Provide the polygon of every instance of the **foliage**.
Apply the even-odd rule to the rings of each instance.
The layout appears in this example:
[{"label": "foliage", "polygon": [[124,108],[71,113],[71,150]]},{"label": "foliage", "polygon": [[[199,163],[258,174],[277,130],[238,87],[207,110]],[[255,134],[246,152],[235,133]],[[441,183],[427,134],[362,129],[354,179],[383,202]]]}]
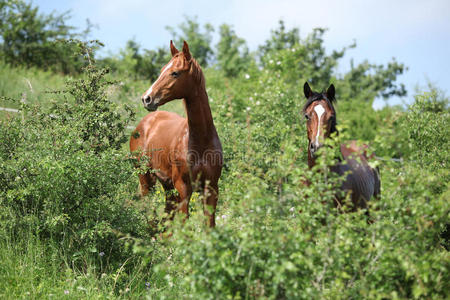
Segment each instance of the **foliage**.
[{"label": "foliage", "polygon": [[356,43],[339,50],[334,50],[328,55],[325,49],[323,37],[326,31],[322,28],[316,28],[304,40],[300,38],[298,27],[287,31],[284,24],[281,20],[279,28],[273,31],[271,37],[260,49],[261,54],[260,58],[264,67],[272,71],[284,81],[300,87],[306,81],[315,86],[326,86],[333,81],[338,88],[337,93],[340,98],[346,100],[355,99],[359,102],[364,101],[371,101],[378,96],[385,98],[393,96],[406,96],[406,90],[402,84],[396,85],[396,78],[403,73],[406,68],[403,64],[397,63],[395,59],[386,66],[370,64],[366,61],[356,66],[352,62],[350,71],[342,75],[336,73],[339,60],[346,54],[347,50],[356,47]]},{"label": "foliage", "polygon": [[[29,67],[36,67],[66,73],[72,73],[80,71],[83,61],[72,55],[76,49],[69,44],[57,43],[57,40],[81,37],[83,34],[75,32],[74,28],[65,24],[69,18],[68,12],[58,15],[53,14],[47,15],[39,14],[38,8],[22,0],[1,0],[0,5],[0,56],[3,61],[12,65],[17,66],[23,65]],[[89,34],[89,26],[84,35]]]},{"label": "foliage", "polygon": [[397,76],[401,75],[407,69],[404,65],[397,62],[394,58],[387,66],[371,64],[367,61],[355,66],[352,60],[351,65],[351,70],[345,74],[342,80],[342,96],[349,99],[356,99],[359,101],[370,101],[377,96],[380,96],[385,99],[394,96],[405,96],[407,92],[403,84],[398,85],[395,83]]},{"label": "foliage", "polygon": [[0,94],[2,97],[0,100],[0,107],[19,108],[19,103],[10,100],[13,99],[20,99],[28,103],[49,103],[52,97],[52,95],[46,91],[57,89],[55,90],[61,90],[64,86],[65,79],[59,75],[53,73],[49,71],[44,71],[37,68],[13,67],[2,62],[0,62]]},{"label": "foliage", "polygon": [[433,171],[441,169],[447,171],[448,177],[449,159],[450,155],[449,151],[450,147],[450,118],[449,99],[440,91],[432,85],[429,92],[421,93],[415,96],[415,101],[409,108],[409,112],[406,116],[402,127],[408,138],[411,148],[411,159],[428,168]]},{"label": "foliage", "polygon": [[[111,65],[115,72],[111,74],[96,65],[95,58],[87,44],[74,41],[68,43],[82,50],[84,73],[68,80],[64,89],[45,72],[4,67],[2,78],[8,79],[14,72],[29,79],[35,89],[48,79],[60,92],[45,94],[54,101],[30,92],[19,79],[11,80],[11,94],[1,94],[10,101],[25,90],[32,100],[27,104],[16,103],[23,113],[0,120],[0,291],[1,297],[20,298],[56,297],[93,298],[195,298],[340,299],[421,298],[446,299],[449,287],[448,221],[450,212],[448,176],[448,98],[435,89],[417,96],[409,108],[387,107],[376,112],[371,105],[375,96],[401,95],[402,89],[395,81],[404,69],[402,64],[374,65],[363,63],[345,74],[337,74],[337,64],[348,48],[328,53],[323,46],[324,30],[316,29],[303,40],[298,29],[286,29],[282,23],[263,46],[258,62],[251,59],[248,65],[237,58],[225,68],[220,62],[221,56],[244,57],[241,41],[229,27],[223,45],[231,45],[230,52],[220,50],[217,59],[219,67],[204,68],[213,117],[224,148],[225,164],[220,183],[220,196],[215,230],[206,229],[198,194],[191,201],[191,218],[184,222],[180,216],[158,236],[156,225],[162,218],[164,210],[163,192],[160,187],[141,200],[136,195],[137,175],[127,158],[126,127],[134,113],[145,114],[136,98],[149,84],[132,77],[144,69],[146,57],[137,43],[131,41],[118,57],[101,61],[103,66]],[[309,170],[306,163],[306,131],[301,112],[305,99],[301,88],[305,80],[311,81],[315,90],[327,88],[331,80],[337,87],[337,118],[340,134],[325,150],[337,149],[337,144],[348,139],[364,140],[383,160],[370,161],[381,169],[382,194],[380,200],[370,202],[370,216],[375,222],[369,225],[363,211],[348,213],[345,205],[340,211],[332,203],[340,180],[328,171],[337,154],[332,151],[324,151],[315,169]],[[149,58],[148,71],[153,77],[165,62],[162,53]],[[160,109],[183,109],[174,101]],[[124,103],[135,104],[134,109],[125,108]]]},{"label": "foliage", "polygon": [[133,40],[129,40],[124,49],[120,50],[119,55],[105,58],[100,61],[100,64],[111,69],[114,72],[131,77],[134,79],[143,79],[152,81],[156,80],[159,75],[161,68],[170,58],[167,47],[161,47],[155,50],[144,49],[142,53],[140,44]]},{"label": "foliage", "polygon": [[[56,102],[50,111],[54,118],[59,118],[64,122],[71,122],[74,129],[85,143],[84,147],[97,152],[109,149],[120,149],[122,144],[129,139],[124,130],[127,124],[134,118],[134,114],[130,108],[126,105],[123,107],[126,113],[124,118],[123,112],[118,110],[109,100],[106,93],[106,88],[112,83],[105,80],[104,76],[109,72],[108,69],[97,69],[97,68],[90,52],[92,48],[86,47],[84,43],[78,42],[78,46],[87,54],[86,56],[89,63],[85,70],[86,78],[73,79],[68,81],[66,92],[70,94],[75,100],[75,105],[66,106],[62,108]],[[93,113],[95,118],[90,117]]]},{"label": "foliage", "polygon": [[[365,98],[338,95],[338,119],[342,140],[350,139],[376,140],[373,146],[376,153],[381,152],[389,159],[401,155],[403,162],[386,160],[381,164],[382,184],[382,200],[371,203],[370,215],[376,221],[369,226],[363,212],[340,214],[332,205],[335,181],[324,168],[332,157],[327,157],[320,167],[322,172],[309,172],[306,163],[306,134],[300,112],[304,102],[302,92],[289,77],[289,64],[274,64],[270,63],[261,69],[251,67],[235,79],[224,80],[219,71],[209,70],[207,79],[209,84],[215,123],[220,133],[225,155],[225,169],[222,177],[217,229],[206,233],[198,228],[204,221],[196,214],[181,227],[174,226],[171,238],[160,247],[154,242],[141,244],[136,249],[160,263],[153,267],[151,297],[174,298],[264,298],[275,299],[356,298],[360,299],[397,298],[429,298],[444,299],[446,295],[450,257],[443,246],[448,242],[441,234],[447,226],[449,210],[448,195],[449,188],[430,170],[425,171],[414,160],[403,125],[408,127],[407,118],[413,117],[413,113],[394,108],[376,112]],[[269,54],[283,62],[291,57],[289,52],[283,49]],[[436,133],[436,124],[431,122],[427,125]],[[390,74],[396,74],[395,68],[388,67]],[[303,185],[307,178],[312,183],[308,186]],[[427,149],[419,145],[418,152]],[[388,79],[391,84],[396,75]],[[374,88],[365,86],[366,92]],[[433,161],[440,157],[429,157]]]},{"label": "foliage", "polygon": [[[370,215],[376,221],[369,226],[363,212],[340,214],[332,204],[336,181],[325,167],[334,156],[326,156],[319,168],[322,172],[309,172],[306,163],[306,133],[300,113],[303,104],[301,91],[292,87],[290,81],[280,80],[268,67],[261,70],[250,69],[235,80],[224,80],[217,71],[208,70],[212,110],[225,152],[225,167],[221,182],[220,203],[216,230],[198,229],[203,223],[201,216],[193,214],[192,218],[181,226],[173,225],[171,238],[160,245],[156,242],[143,242],[135,249],[152,259],[153,271],[149,296],[161,298],[259,298],[280,299],[350,298],[365,299],[394,298],[426,298],[445,299],[448,287],[450,258],[444,246],[449,243],[441,233],[446,229],[450,208],[448,197],[449,187],[430,169],[423,169],[413,158],[413,152],[427,150],[421,145],[415,150],[408,148],[408,137],[402,126],[412,127],[407,120],[414,117],[414,112],[388,108],[378,112],[374,111],[370,102],[338,98],[338,121],[341,141],[348,139],[367,139],[365,129],[370,128],[375,141],[373,145],[375,152],[382,152],[389,160],[381,162],[382,186],[382,200],[371,202]],[[429,122],[427,126],[435,135],[437,129],[445,124]],[[439,156],[430,155],[428,163],[438,162]],[[401,155],[403,162],[389,161],[395,155]],[[445,153],[445,144],[439,143],[441,151]],[[308,186],[303,185],[306,180],[312,183]],[[441,104],[432,107],[446,107]]]},{"label": "foliage", "polygon": [[172,27],[168,26],[166,28],[170,33],[173,37],[174,45],[183,45],[183,41],[185,40],[189,42],[189,47],[190,51],[202,67],[206,67],[210,64],[213,54],[213,50],[211,46],[212,36],[214,29],[212,25],[208,23],[203,26],[204,28],[203,33],[199,24],[196,19],[197,18],[186,17],[186,20],[178,25],[178,30]]},{"label": "foliage", "polygon": [[265,41],[264,45],[260,46],[259,49],[262,54],[261,56],[263,57],[267,55],[271,52],[276,52],[285,49],[289,49],[291,48],[300,42],[299,32],[299,28],[294,28],[290,30],[286,30],[286,27],[283,20],[279,20],[279,28],[275,29],[271,31],[271,36],[269,40]]},{"label": "foliage", "polygon": [[[175,227],[171,239],[164,243],[164,257],[156,267],[152,280],[156,286],[149,292],[151,296],[169,298],[267,298],[271,299],[352,298],[364,299],[393,298],[431,298],[443,299],[446,295],[450,257],[441,245],[439,235],[448,219],[449,207],[446,195],[432,192],[441,181],[428,172],[425,177],[423,172],[412,166],[400,167],[394,163],[385,165],[383,169],[384,198],[379,202],[372,203],[371,217],[376,221],[369,226],[363,212],[341,214],[332,206],[333,182],[327,173],[307,172],[304,164],[297,162],[295,155],[297,148],[288,142],[283,145],[284,152],[264,178],[257,172],[238,172],[233,166],[229,172],[234,175],[225,177],[222,198],[225,208],[220,211],[217,231],[196,230],[202,223],[202,218],[193,218],[181,228]],[[306,188],[301,182],[303,178],[308,178],[312,184]],[[275,185],[266,179],[271,176],[280,180]],[[231,163],[236,166],[243,161],[240,157]],[[151,244],[143,249],[155,249],[155,244]],[[236,197],[241,198],[238,203],[229,201]]]},{"label": "foliage", "polygon": [[217,63],[220,69],[222,69],[227,77],[233,77],[237,75],[247,67],[250,62],[250,58],[246,44],[245,40],[238,37],[234,31],[230,26],[226,24],[222,24],[219,29],[220,36],[220,40],[217,45]]},{"label": "foliage", "polygon": [[[0,128],[0,135],[5,142],[0,148],[0,194],[1,208],[0,212],[2,240],[4,242],[4,232],[12,232],[15,239],[21,240],[28,231],[50,243],[61,244],[60,255],[70,265],[83,268],[91,261],[98,261],[105,254],[110,264],[104,268],[118,268],[124,260],[131,259],[123,241],[118,239],[118,235],[131,234],[135,236],[147,236],[147,226],[145,217],[134,207],[127,204],[130,194],[128,190],[131,175],[135,176],[130,163],[120,149],[127,138],[124,128],[134,116],[129,110],[118,107],[107,98],[105,90],[111,83],[105,80],[105,70],[96,68],[85,43],[77,43],[88,62],[84,76],[78,79],[69,80],[63,94],[59,92],[55,94],[57,100],[49,108],[38,105],[22,104],[21,109],[25,118],[17,117],[2,121]],[[140,220],[130,224],[129,219]],[[102,270],[102,265],[95,265]]]}]

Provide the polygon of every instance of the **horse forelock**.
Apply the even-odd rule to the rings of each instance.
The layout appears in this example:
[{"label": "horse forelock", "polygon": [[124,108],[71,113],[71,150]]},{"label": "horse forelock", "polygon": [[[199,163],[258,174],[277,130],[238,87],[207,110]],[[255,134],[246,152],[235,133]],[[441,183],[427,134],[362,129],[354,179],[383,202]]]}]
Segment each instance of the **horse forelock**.
[{"label": "horse forelock", "polygon": [[327,103],[330,109],[335,113],[335,110],[333,104],[336,100],[335,98],[331,98],[331,99],[325,94],[327,93],[321,93],[313,92],[311,96],[307,99],[307,101],[303,107],[303,112],[305,112],[308,107],[314,102],[322,100],[325,100]]},{"label": "horse forelock", "polygon": [[189,61],[187,60],[182,52],[178,52],[173,58],[177,60],[176,65],[180,67],[181,69],[188,70],[188,73],[193,77],[195,82],[199,85],[205,88],[205,80],[203,72],[200,66],[196,60],[192,57]]},{"label": "horse forelock", "polygon": [[307,100],[307,101],[303,107],[302,111],[305,113],[307,108],[313,103],[318,101],[325,100],[327,104],[329,109],[331,109],[334,116],[331,126],[330,131],[330,133],[337,132],[338,132],[337,128],[336,127],[337,124],[336,119],[336,112],[333,104],[334,102],[335,104],[336,100],[333,96],[333,98],[329,98],[324,91],[323,93],[312,92],[312,94]]},{"label": "horse forelock", "polygon": [[182,52],[179,52],[173,56],[172,60],[177,67],[181,69],[187,69],[188,62],[185,58]]}]

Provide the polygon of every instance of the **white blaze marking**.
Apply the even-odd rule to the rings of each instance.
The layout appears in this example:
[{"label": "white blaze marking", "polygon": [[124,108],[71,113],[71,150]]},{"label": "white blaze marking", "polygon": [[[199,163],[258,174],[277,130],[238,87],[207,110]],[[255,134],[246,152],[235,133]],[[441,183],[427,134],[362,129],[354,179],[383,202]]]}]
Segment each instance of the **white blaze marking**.
[{"label": "white blaze marking", "polygon": [[166,66],[163,70],[158,78],[152,85],[149,89],[144,96],[144,98],[149,96],[151,94],[153,86],[160,80],[163,75],[173,64],[173,62],[172,62]]},{"label": "white blaze marking", "polygon": [[315,111],[318,117],[318,128],[316,137],[315,142],[316,146],[319,146],[319,142],[320,128],[321,128],[320,123],[321,117],[325,110],[321,104],[319,104],[314,107],[314,111]]}]

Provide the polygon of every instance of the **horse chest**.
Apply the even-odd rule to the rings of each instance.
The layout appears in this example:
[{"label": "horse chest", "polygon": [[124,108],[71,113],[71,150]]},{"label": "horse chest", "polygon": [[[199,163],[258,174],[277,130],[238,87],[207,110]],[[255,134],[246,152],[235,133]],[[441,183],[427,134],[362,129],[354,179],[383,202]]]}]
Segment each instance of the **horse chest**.
[{"label": "horse chest", "polygon": [[187,163],[190,169],[193,174],[202,173],[206,173],[206,171],[210,168],[210,164],[211,165],[207,159],[204,158],[205,154],[194,151],[189,151],[187,157]]},{"label": "horse chest", "polygon": [[199,177],[206,179],[214,180],[219,177],[222,165],[222,155],[221,148],[216,149],[212,148],[213,149],[206,149],[201,151],[192,149],[188,151],[187,158],[187,162],[189,166],[193,178],[197,178]]}]

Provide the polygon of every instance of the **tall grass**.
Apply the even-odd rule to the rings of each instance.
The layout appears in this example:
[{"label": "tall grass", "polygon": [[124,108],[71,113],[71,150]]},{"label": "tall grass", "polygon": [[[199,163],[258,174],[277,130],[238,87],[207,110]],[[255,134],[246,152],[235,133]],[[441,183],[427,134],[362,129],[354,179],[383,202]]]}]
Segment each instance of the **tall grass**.
[{"label": "tall grass", "polygon": [[[30,103],[47,103],[56,97],[53,94],[47,93],[55,90],[61,90],[64,86],[65,76],[52,73],[33,68],[28,69],[23,67],[12,67],[0,61],[0,95],[7,98],[18,99],[23,99]],[[0,101],[0,106],[14,108],[18,108],[20,104],[19,103],[2,98]]]},{"label": "tall grass", "polygon": [[108,299],[128,297],[140,297],[144,295],[147,289],[145,283],[147,279],[141,265],[137,264],[133,273],[129,276],[123,277],[124,269],[118,269],[110,273],[98,273],[96,265],[93,261],[89,261],[83,270],[78,269],[64,259],[63,250],[60,245],[39,239],[36,235],[30,232],[29,236],[23,235],[20,240],[12,240],[10,235],[2,233],[0,241],[0,299],[40,299],[52,297],[56,299]]},{"label": "tall grass", "polygon": [[[30,104],[34,104],[38,103],[44,106],[48,106],[53,101],[60,101],[54,92],[58,92],[65,89],[65,82],[70,77],[35,68],[13,67],[0,61],[0,102],[0,107],[18,109],[22,100]],[[119,74],[110,74],[107,78],[116,83],[108,88],[108,94],[111,100],[118,104],[126,104],[131,106],[137,114],[137,119],[139,120],[148,113],[142,108],[141,95],[150,87],[151,82],[147,80],[137,80],[130,78],[123,77]],[[177,101],[168,104],[161,108],[163,110],[172,111],[181,115],[185,114],[183,105],[181,101]],[[11,114],[0,110],[0,116],[12,115]],[[77,75],[78,78],[84,75]]]}]

